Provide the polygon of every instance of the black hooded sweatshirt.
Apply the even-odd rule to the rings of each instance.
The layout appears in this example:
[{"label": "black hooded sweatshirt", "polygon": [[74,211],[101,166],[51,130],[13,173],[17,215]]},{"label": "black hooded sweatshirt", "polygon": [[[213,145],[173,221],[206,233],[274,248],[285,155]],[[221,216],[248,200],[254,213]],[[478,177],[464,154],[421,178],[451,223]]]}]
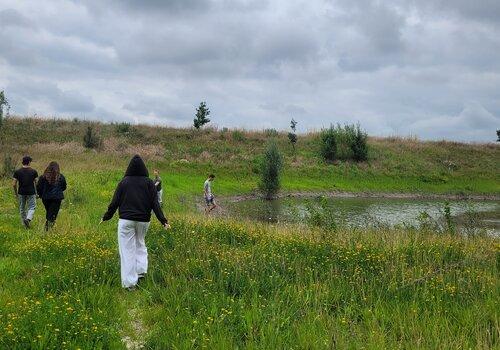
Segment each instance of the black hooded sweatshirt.
[{"label": "black hooded sweatshirt", "polygon": [[157,192],[154,183],[149,177],[148,171],[143,161],[140,156],[135,155],[130,162],[127,169],[124,177],[117,187],[112,200],[107,210],[102,219],[106,221],[112,218],[117,208],[119,209],[119,218],[122,219],[143,222],[149,222],[151,218],[151,211],[153,210],[157,218],[163,226],[168,222],[163,213],[157,198]]}]

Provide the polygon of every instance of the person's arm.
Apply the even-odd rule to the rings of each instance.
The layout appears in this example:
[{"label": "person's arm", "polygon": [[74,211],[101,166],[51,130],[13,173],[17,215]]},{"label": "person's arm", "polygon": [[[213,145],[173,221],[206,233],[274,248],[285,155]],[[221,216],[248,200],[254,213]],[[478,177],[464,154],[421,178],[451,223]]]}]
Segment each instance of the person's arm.
[{"label": "person's arm", "polygon": [[152,199],[152,208],[155,215],[158,220],[164,227],[168,228],[168,219],[165,217],[161,207],[158,200],[158,194],[156,190],[156,187],[153,186],[150,196]]},{"label": "person's arm", "polygon": [[107,212],[103,215],[102,220],[102,221],[106,221],[111,219],[118,208],[119,207],[122,191],[122,183],[120,182],[117,187],[115,191],[114,195],[110,204],[109,204]]},{"label": "person's arm", "polygon": [[61,175],[61,190],[64,191],[67,189],[67,184],[64,176],[61,173],[60,177]]},{"label": "person's arm", "polygon": [[17,187],[18,181],[15,177],[13,180],[13,184],[12,185],[14,190],[15,196],[16,198],[18,195],[18,191]]},{"label": "person's arm", "polygon": [[45,180],[44,176],[43,178],[42,176],[38,181],[36,185],[36,194],[39,196],[44,192]]}]

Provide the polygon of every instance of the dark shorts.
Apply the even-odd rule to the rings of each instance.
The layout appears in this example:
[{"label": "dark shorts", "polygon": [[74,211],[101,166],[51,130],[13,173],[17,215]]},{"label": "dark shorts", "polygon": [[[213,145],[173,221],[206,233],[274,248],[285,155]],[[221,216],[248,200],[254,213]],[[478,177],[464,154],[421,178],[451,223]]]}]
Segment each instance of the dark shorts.
[{"label": "dark shorts", "polygon": [[214,205],[214,196],[212,195],[208,197],[205,197],[206,204],[207,206],[210,205]]}]

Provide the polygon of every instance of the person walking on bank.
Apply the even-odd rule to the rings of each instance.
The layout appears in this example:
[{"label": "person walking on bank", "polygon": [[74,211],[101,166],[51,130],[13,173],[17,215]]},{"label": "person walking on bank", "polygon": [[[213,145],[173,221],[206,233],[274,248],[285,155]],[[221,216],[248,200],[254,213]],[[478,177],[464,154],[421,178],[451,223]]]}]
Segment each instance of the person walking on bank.
[{"label": "person walking on bank", "polygon": [[19,209],[22,222],[26,228],[30,228],[30,224],[33,218],[36,206],[36,179],[38,178],[38,174],[36,170],[32,169],[30,165],[33,159],[29,156],[24,156],[22,160],[22,167],[14,172],[13,177],[14,178],[13,185],[15,195],[19,202]]},{"label": "person walking on bank", "polygon": [[40,178],[37,185],[38,196],[41,198],[46,210],[46,214],[45,231],[47,231],[54,225],[60,209],[62,200],[64,199],[64,192],[67,186],[65,178],[60,172],[60,168],[57,162],[51,161]]},{"label": "person walking on bank", "polygon": [[123,178],[118,185],[107,211],[102,217],[102,221],[107,221],[111,219],[117,209],[119,210],[118,233],[118,239],[121,267],[121,282],[123,287],[130,291],[134,290],[140,278],[144,278],[148,267],[148,256],[145,241],[145,236],[150,224],[151,212],[152,210],[165,229],[169,230],[170,226],[159,204],[157,191],[154,182],[149,177],[148,171],[141,157],[136,154],[130,162]]},{"label": "person walking on bank", "polygon": [[209,176],[204,183],[204,197],[206,204],[205,213],[207,214],[217,207],[216,203],[215,202],[215,198],[212,192],[211,185],[215,178],[215,174],[210,174]]}]

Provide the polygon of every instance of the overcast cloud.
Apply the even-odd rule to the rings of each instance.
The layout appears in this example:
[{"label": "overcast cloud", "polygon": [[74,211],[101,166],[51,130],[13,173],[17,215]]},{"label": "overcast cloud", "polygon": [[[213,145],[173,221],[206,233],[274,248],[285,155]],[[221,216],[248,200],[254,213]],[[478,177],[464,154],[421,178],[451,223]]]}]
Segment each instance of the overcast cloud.
[{"label": "overcast cloud", "polygon": [[100,1],[54,0],[40,1],[0,0],[0,87],[10,100],[13,114],[67,117],[187,126],[191,125],[195,108],[200,101],[206,100],[212,112],[212,120],[217,126],[286,129],[292,116],[298,120],[300,131],[322,128],[332,123],[359,122],[372,135],[415,135],[423,139],[449,139],[469,141],[494,141],[500,124],[500,0],[395,0],[391,1],[355,0],[123,0]]}]

